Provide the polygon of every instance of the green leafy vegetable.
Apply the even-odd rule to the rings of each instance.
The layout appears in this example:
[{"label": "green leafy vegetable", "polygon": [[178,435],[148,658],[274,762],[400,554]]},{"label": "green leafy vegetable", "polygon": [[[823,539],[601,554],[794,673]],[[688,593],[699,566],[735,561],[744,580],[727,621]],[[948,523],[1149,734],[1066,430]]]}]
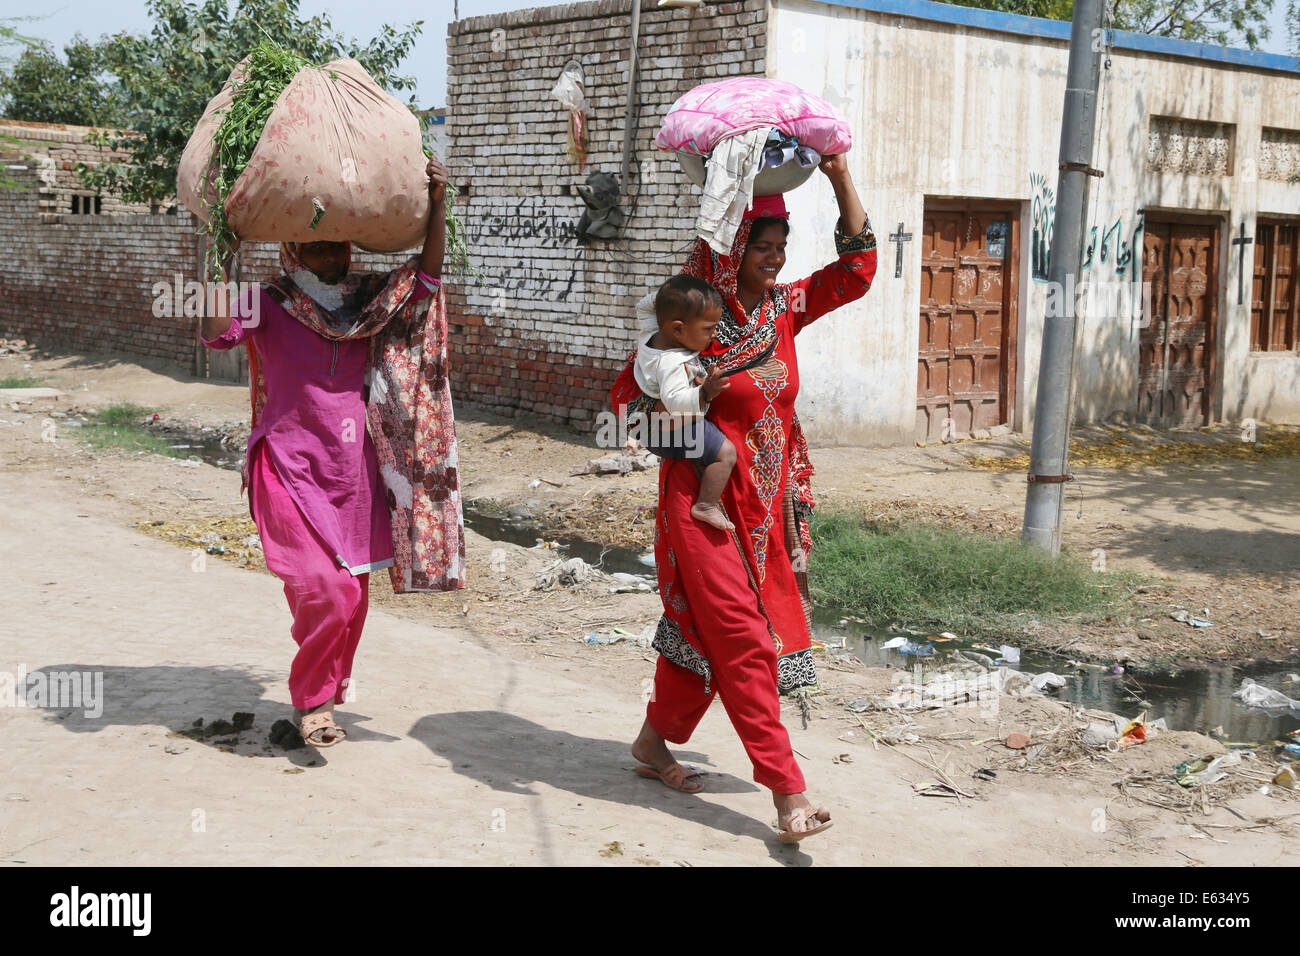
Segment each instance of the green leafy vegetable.
[{"label": "green leafy vegetable", "polygon": [[230,107],[224,112],[222,122],[214,136],[215,149],[213,163],[216,168],[215,201],[208,206],[208,231],[210,238],[209,264],[218,279],[225,280],[224,264],[234,251],[237,239],[226,221],[225,204],[235,183],[246,167],[279,97],[300,69],[308,66],[306,59],[270,40],[263,40],[253,49],[241,77],[236,80]]}]

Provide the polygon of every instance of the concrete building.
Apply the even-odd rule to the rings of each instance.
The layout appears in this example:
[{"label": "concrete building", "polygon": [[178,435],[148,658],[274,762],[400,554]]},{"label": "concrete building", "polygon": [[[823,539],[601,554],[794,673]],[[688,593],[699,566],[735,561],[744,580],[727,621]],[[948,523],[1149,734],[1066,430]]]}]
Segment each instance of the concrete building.
[{"label": "concrete building", "polygon": [[[630,21],[627,2],[600,0],[460,21],[449,27],[448,155],[457,181],[470,186],[465,215],[482,283],[461,283],[451,301],[456,351],[474,357],[471,390],[502,409],[537,410],[585,428],[633,343],[632,302],[677,268],[691,242],[695,190],[652,140],[668,104],[694,84],[744,72],[793,81],[833,102],[849,118],[856,138],[850,166],[878,235],[880,264],[876,285],[864,299],[818,322],[801,337],[801,416],[812,438],[824,443],[898,443],[1031,425],[1042,327],[1070,24],[934,3],[893,0],[745,0],[669,10],[642,2],[639,76],[631,118],[633,174],[623,201],[630,215],[624,238],[579,245],[574,231],[583,206],[572,190],[593,169],[618,173],[625,128]],[[1096,421],[1119,414],[1161,425],[1195,425],[1226,419],[1300,421],[1297,230],[1300,225],[1300,70],[1291,58],[1108,31],[1098,119],[1090,235],[1076,377],[1076,421]],[[806,274],[833,258],[834,195],[820,176],[788,196],[793,218],[786,279]],[[566,111],[548,93],[562,69],[575,60],[585,72],[589,149],[581,170],[565,146]]]}]

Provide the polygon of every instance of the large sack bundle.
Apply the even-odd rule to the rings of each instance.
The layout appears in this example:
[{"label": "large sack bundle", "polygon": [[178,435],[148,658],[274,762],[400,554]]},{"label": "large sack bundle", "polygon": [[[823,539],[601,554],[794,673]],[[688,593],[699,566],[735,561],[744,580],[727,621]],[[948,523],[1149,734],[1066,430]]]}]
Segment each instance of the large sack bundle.
[{"label": "large sack bundle", "polygon": [[695,87],[679,98],[670,108],[661,125],[656,141],[659,148],[701,156],[707,156],[720,140],[755,129],[775,128],[824,155],[837,155],[848,151],[852,142],[849,124],[829,103],[791,83],[759,77],[736,77]]},{"label": "large sack bundle", "polygon": [[[301,68],[279,97],[243,173],[237,179],[224,205],[228,225],[240,240],[288,242],[349,241],[371,251],[393,252],[419,245],[425,235],[430,210],[419,122],[411,111],[382,89],[355,60],[341,59],[317,68]],[[210,101],[184,150],[178,170],[177,196],[196,215],[208,222],[208,207],[216,201],[213,138],[231,104],[234,82],[242,76],[247,60],[234,69],[220,92]]]}]

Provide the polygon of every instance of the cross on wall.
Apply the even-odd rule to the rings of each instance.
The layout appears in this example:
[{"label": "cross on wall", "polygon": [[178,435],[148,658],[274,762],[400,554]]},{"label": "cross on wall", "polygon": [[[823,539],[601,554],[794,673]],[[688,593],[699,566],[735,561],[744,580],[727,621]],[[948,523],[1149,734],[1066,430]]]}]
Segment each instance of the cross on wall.
[{"label": "cross on wall", "polygon": [[1245,223],[1243,219],[1240,225],[1239,236],[1232,239],[1232,244],[1238,247],[1239,257],[1239,267],[1238,272],[1239,286],[1238,305],[1243,304],[1244,288],[1244,260],[1245,246],[1253,243],[1254,239],[1245,237]]},{"label": "cross on wall", "polygon": [[896,259],[895,278],[900,278],[902,274],[902,265],[903,243],[910,241],[913,237],[911,233],[907,233],[903,232],[904,224],[901,220],[898,224],[897,231],[889,236],[889,241],[896,243]]}]

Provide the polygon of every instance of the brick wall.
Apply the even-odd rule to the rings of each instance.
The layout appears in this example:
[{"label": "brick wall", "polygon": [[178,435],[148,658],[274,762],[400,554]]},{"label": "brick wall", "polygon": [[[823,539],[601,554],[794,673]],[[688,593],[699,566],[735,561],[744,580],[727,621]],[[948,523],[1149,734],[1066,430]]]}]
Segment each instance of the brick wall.
[{"label": "brick wall", "polygon": [[[660,121],[673,101],[693,86],[730,75],[763,74],[768,0],[736,0],[690,8],[658,8],[653,0],[642,0],[634,169],[623,207],[631,212],[623,238],[578,246],[574,230],[585,207],[571,188],[596,170],[618,175],[621,167],[630,33],[630,4],[625,0],[599,0],[462,20],[448,26],[448,161],[454,182],[470,187],[456,209],[466,223],[472,261],[484,278],[456,277],[447,285],[454,376],[466,398],[504,413],[535,412],[590,431],[594,413],[606,407],[609,387],[633,345],[635,300],[677,271],[694,239],[694,215],[699,203],[673,158],[653,145]],[[587,166],[581,173],[566,151],[566,112],[549,92],[570,59],[583,65],[589,108]]]},{"label": "brick wall", "polygon": [[[156,284],[194,281],[199,277],[198,222],[187,210],[170,205],[170,213],[150,214],[148,206],[126,204],[109,196],[102,199],[99,214],[70,214],[73,196],[95,196],[81,187],[74,164],[101,162],[106,154],[87,140],[92,130],[82,127],[2,121],[0,125],[0,168],[18,187],[0,190],[0,335],[26,337],[41,346],[73,350],[118,352],[137,358],[159,359],[187,372],[203,374],[211,357],[197,342],[198,319],[173,308],[172,315],[155,315]],[[278,245],[258,242],[241,248],[242,279],[258,282],[278,273]],[[354,261],[358,269],[392,269],[407,256],[358,254]],[[237,376],[246,370],[243,362],[226,363]]]}]

